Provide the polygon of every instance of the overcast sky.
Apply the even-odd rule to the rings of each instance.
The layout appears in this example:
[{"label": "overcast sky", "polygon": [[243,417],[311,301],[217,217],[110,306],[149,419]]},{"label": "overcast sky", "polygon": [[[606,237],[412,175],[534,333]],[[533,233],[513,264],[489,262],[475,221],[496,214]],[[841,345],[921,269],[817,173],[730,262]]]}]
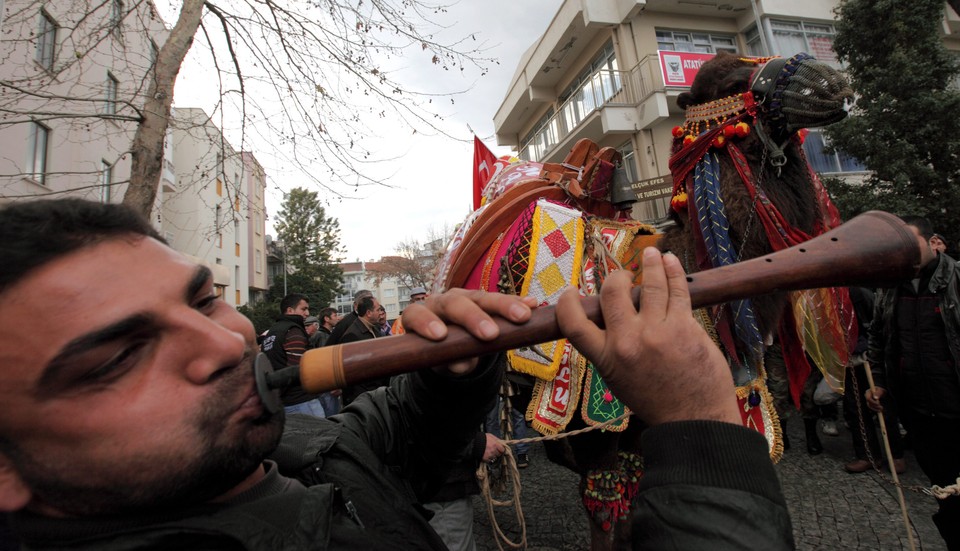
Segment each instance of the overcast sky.
[{"label": "overcast sky", "polygon": [[[521,56],[543,32],[561,5],[562,0],[462,0],[442,16],[448,39],[475,34],[488,48],[486,55],[500,61],[483,76],[474,70],[461,75],[412,65],[401,76],[407,85],[426,92],[471,88],[467,93],[456,98],[454,106],[447,109],[445,123],[447,131],[462,137],[462,141],[411,134],[381,122],[373,130],[385,142],[367,144],[388,158],[398,158],[364,170],[376,178],[387,178],[391,188],[371,187],[343,191],[348,199],[339,199],[321,191],[321,196],[328,201],[328,212],[339,220],[346,261],[376,259],[393,253],[397,242],[413,239],[423,242],[430,232],[453,226],[463,220],[472,206],[472,176],[473,146],[468,124],[497,156],[511,153],[511,149],[496,146],[492,119],[504,96]],[[274,158],[267,147],[253,152],[268,172],[267,210],[271,216],[277,212],[284,190],[300,186],[312,188],[294,173],[283,174],[284,160]],[[175,90],[175,106],[211,108],[209,73],[188,63],[183,68]],[[223,126],[227,128],[240,121],[224,121]],[[172,23],[170,11],[162,13]],[[268,233],[274,233],[268,221]]]}]

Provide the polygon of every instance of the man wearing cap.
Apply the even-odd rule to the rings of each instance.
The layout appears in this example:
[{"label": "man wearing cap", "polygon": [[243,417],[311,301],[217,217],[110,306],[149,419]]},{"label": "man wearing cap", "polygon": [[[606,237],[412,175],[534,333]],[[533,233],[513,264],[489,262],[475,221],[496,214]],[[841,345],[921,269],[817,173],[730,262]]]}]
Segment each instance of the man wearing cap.
[{"label": "man wearing cap", "polygon": [[[299,365],[303,354],[307,348],[309,335],[313,333],[306,327],[309,320],[313,332],[317,331],[318,323],[317,317],[309,316],[309,303],[306,296],[298,293],[292,293],[283,298],[280,304],[281,316],[268,331],[261,345],[261,350],[269,358],[274,370],[278,370]],[[318,417],[324,417],[324,409],[316,396],[308,393],[299,385],[293,385],[283,391],[281,396],[286,413],[301,413]]]},{"label": "man wearing cap", "polygon": [[308,348],[312,348],[313,346],[309,344],[317,333],[320,326],[319,318],[316,316],[309,316],[304,319],[304,325],[306,333],[308,340]]},{"label": "man wearing cap", "polygon": [[940,254],[946,253],[947,248],[945,239],[942,235],[938,233],[934,233],[929,240],[930,247],[935,253]]},{"label": "man wearing cap", "polygon": [[[421,287],[414,287],[410,293],[410,304],[426,301],[427,296],[425,288]],[[405,333],[402,323],[401,318],[397,318],[394,323],[391,330],[391,335],[399,335]]]}]

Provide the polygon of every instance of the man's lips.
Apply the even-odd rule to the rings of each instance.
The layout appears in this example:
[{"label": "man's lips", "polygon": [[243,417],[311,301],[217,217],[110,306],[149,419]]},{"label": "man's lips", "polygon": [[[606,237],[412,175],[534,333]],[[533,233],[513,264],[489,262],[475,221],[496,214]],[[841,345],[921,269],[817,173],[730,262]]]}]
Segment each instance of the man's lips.
[{"label": "man's lips", "polygon": [[254,384],[249,393],[239,406],[237,412],[242,414],[248,412],[254,417],[259,417],[263,411],[263,406]]}]

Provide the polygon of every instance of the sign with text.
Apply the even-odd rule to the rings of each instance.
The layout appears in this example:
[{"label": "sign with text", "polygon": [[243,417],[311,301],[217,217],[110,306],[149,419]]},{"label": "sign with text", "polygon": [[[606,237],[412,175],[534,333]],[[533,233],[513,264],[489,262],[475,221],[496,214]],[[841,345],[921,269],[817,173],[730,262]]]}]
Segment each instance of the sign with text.
[{"label": "sign with text", "polygon": [[702,64],[713,58],[716,54],[685,52],[680,52],[660,50],[658,52],[663,80],[665,86],[691,86],[698,71]]},{"label": "sign with text", "polygon": [[648,201],[665,197],[669,197],[672,193],[673,187],[673,180],[671,174],[639,181],[631,184],[631,188],[635,194],[638,201]]}]

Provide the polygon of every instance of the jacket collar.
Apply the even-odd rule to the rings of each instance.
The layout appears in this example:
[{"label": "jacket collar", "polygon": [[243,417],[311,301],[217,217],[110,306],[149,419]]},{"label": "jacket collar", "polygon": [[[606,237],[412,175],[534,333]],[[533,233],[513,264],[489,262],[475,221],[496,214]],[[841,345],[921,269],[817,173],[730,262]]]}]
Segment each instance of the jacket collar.
[{"label": "jacket collar", "polygon": [[951,273],[956,265],[956,261],[944,253],[939,253],[937,260],[938,264],[934,272],[929,281],[928,288],[931,292],[936,292],[941,290],[946,287],[949,281]]}]

